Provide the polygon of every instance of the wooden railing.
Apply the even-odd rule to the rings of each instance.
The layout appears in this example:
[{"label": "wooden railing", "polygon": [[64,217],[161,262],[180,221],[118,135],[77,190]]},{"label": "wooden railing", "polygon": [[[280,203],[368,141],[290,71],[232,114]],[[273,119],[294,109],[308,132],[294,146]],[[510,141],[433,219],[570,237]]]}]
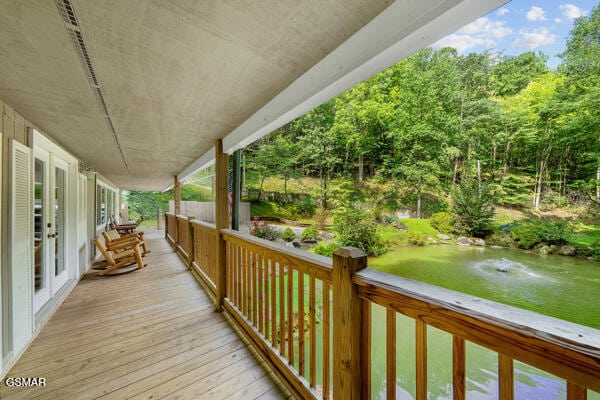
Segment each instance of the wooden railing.
[{"label": "wooden railing", "polygon": [[[222,230],[227,252],[226,263],[227,285],[225,306],[256,344],[276,367],[285,374],[287,380],[293,383],[294,389],[301,398],[330,398],[331,380],[330,360],[331,354],[331,293],[332,271],[330,259],[293,249],[284,249],[269,242],[231,230]],[[317,352],[317,343],[322,343],[322,350]]]},{"label": "wooden railing", "polygon": [[214,296],[216,295],[216,284],[218,275],[216,254],[217,232],[215,225],[196,220],[191,221],[193,232],[193,250],[191,254],[192,257],[190,261],[192,268],[196,271],[206,284]]},{"label": "wooden railing", "polygon": [[184,259],[188,260],[188,268],[189,266],[189,262],[191,258],[192,248],[192,238],[190,232],[191,227],[189,222],[195,217],[188,217],[181,215],[177,215],[176,221],[177,223],[177,249]]},{"label": "wooden railing", "polygon": [[[226,310],[296,397],[305,398],[371,399],[371,388],[373,331],[372,309],[378,306],[385,308],[386,399],[395,399],[397,378],[396,319],[399,313],[414,321],[416,387],[415,398],[421,400],[428,397],[428,328],[433,327],[452,335],[452,390],[454,399],[466,399],[466,343],[470,342],[494,351],[498,355],[498,398],[512,400],[515,394],[514,360],[520,361],[566,380],[567,400],[587,399],[587,388],[600,393],[600,331],[504,305],[366,268],[367,258],[360,250],[345,248],[338,250],[332,259],[276,245],[270,242],[226,229],[218,232],[213,226],[192,220],[190,233],[194,247],[189,258],[213,293],[218,293],[218,277],[225,273],[225,303],[217,307]],[[215,261],[219,241],[223,241],[226,255],[221,263]],[[173,238],[174,223],[186,223],[181,219],[173,223],[167,214],[167,238]]]}]

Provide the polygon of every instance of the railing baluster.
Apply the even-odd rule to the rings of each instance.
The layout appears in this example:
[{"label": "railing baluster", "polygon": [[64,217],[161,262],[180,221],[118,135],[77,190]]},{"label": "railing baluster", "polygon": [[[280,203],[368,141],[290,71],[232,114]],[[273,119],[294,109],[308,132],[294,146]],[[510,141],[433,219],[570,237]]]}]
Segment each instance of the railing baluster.
[{"label": "railing baluster", "polygon": [[587,400],[587,391],[585,388],[573,383],[569,382],[567,382],[567,400]]},{"label": "railing baluster", "polygon": [[264,293],[269,293],[266,290],[266,281],[265,277],[266,269],[264,265],[264,254],[259,252],[259,295],[258,299],[259,303],[259,329],[262,334],[266,337],[267,333],[265,327],[266,314],[266,310],[268,310],[268,304],[265,300],[265,297]]},{"label": "railing baluster", "polygon": [[287,311],[288,349],[288,359],[291,365],[294,366],[294,323],[293,300],[294,272],[294,269],[290,266],[288,266],[287,273],[288,278],[287,281]]},{"label": "railing baluster", "polygon": [[285,343],[286,331],[284,321],[285,323],[285,305],[284,298],[285,300],[284,279],[284,267],[282,263],[278,263],[279,285],[279,331],[280,349],[280,353],[285,356]]},{"label": "railing baluster", "polygon": [[330,354],[331,350],[330,343],[330,326],[331,322],[330,317],[330,284],[327,282],[323,282],[323,317],[322,321],[323,325],[323,398],[326,400],[330,398]]},{"label": "railing baluster", "polygon": [[262,300],[259,296],[260,288],[259,290],[260,282],[260,277],[262,274],[260,268],[260,256],[256,250],[253,254],[254,258],[253,262],[254,268],[253,278],[254,282],[253,303],[254,307],[254,318],[256,327],[260,332],[261,328],[262,318],[261,316]]},{"label": "railing baluster", "polygon": [[396,312],[391,309],[386,309],[386,400],[396,400]]},{"label": "railing baluster", "polygon": [[362,387],[361,399],[367,400],[371,400],[371,363],[372,341],[372,318],[371,303],[366,300],[362,300],[363,316],[363,325],[361,328],[361,344],[363,348],[363,355],[361,369],[362,379],[361,377]]},{"label": "railing baluster", "polygon": [[257,322],[257,312],[256,289],[256,253],[253,251],[249,251],[249,269],[250,277],[249,281],[250,287],[248,299],[249,299],[249,313],[250,319],[256,328]]},{"label": "railing baluster", "polygon": [[505,355],[498,353],[498,369],[499,391],[499,398],[503,400],[514,400],[514,378],[513,359]]},{"label": "railing baluster", "polygon": [[421,320],[417,319],[415,327],[416,331],[416,400],[427,400],[427,324]]},{"label": "railing baluster", "polygon": [[452,372],[453,380],[453,400],[464,400],[466,397],[466,367],[465,363],[466,357],[465,340],[457,336],[453,336],[453,374]]},{"label": "railing baluster", "polygon": [[309,332],[310,340],[310,383],[311,387],[316,387],[316,318],[316,294],[315,279],[312,275],[309,280],[309,302],[310,324]]},{"label": "railing baluster", "polygon": [[305,316],[304,309],[304,275],[300,270],[297,274],[298,284],[298,327],[299,337],[298,341],[299,359],[299,371],[301,376],[305,376],[305,346],[304,323]]},{"label": "railing baluster", "polygon": [[277,284],[276,275],[276,263],[274,260],[270,260],[271,285],[271,334],[272,338],[271,340],[272,344],[276,349],[277,345],[277,312],[276,307],[277,295],[277,291],[276,282]]}]

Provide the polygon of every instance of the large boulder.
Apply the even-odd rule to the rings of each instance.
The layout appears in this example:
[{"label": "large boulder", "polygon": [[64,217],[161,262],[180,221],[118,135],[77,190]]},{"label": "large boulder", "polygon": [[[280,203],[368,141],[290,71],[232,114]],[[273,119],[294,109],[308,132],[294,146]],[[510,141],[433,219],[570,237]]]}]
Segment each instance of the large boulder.
[{"label": "large boulder", "polygon": [[467,246],[472,244],[472,242],[470,238],[464,237],[461,236],[456,239],[456,244],[459,245]]},{"label": "large boulder", "polygon": [[484,240],[480,238],[474,238],[470,240],[472,241],[472,243],[477,246],[485,246],[485,244],[486,244]]},{"label": "large boulder", "polygon": [[559,247],[561,248],[558,250],[558,254],[567,256],[571,256],[575,255],[576,251],[576,248],[573,246],[569,244]]},{"label": "large boulder", "polygon": [[451,239],[451,236],[447,235],[448,234],[438,233],[437,236],[438,239],[443,240],[447,240]]}]

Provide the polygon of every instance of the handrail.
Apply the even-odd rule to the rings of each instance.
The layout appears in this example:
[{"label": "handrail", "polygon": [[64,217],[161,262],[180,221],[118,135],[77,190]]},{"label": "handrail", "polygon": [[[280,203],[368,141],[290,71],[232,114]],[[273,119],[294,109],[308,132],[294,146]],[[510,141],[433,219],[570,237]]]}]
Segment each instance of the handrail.
[{"label": "handrail", "polygon": [[268,250],[277,252],[282,259],[287,263],[318,279],[331,282],[332,278],[332,259],[327,257],[292,248],[283,247],[263,239],[262,239],[230,229],[222,229],[221,232],[225,239],[237,243],[243,243],[253,250]]},{"label": "handrail", "polygon": [[500,354],[526,363],[564,379],[583,388],[600,391],[600,331],[551,317],[442,288],[370,269],[364,269],[354,275],[352,280],[359,288],[359,297],[447,332],[461,338],[483,346]]}]

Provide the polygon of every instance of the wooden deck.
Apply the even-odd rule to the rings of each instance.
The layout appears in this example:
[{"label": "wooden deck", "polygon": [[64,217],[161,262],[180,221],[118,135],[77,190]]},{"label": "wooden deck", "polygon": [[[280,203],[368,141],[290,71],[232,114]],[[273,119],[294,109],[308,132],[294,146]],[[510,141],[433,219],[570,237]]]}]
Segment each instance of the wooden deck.
[{"label": "wooden deck", "polygon": [[147,236],[152,252],[145,259],[147,268],[123,275],[110,277],[98,277],[95,271],[90,273],[79,283],[12,370],[6,377],[42,377],[46,379],[46,387],[16,388],[0,385],[0,399],[212,399],[281,399],[291,397],[273,375],[255,355],[247,343],[239,337],[223,315],[215,312],[213,304],[163,238],[161,232],[149,232]]}]

